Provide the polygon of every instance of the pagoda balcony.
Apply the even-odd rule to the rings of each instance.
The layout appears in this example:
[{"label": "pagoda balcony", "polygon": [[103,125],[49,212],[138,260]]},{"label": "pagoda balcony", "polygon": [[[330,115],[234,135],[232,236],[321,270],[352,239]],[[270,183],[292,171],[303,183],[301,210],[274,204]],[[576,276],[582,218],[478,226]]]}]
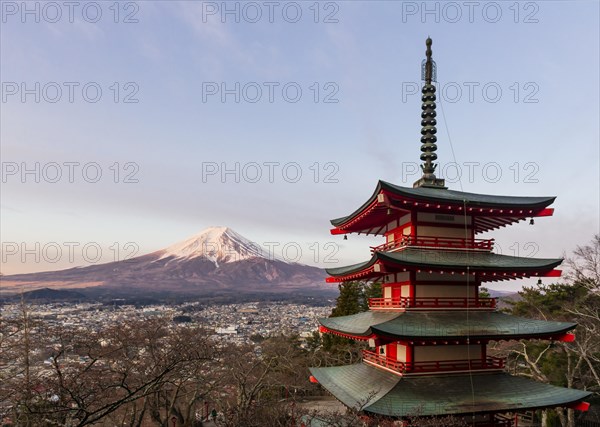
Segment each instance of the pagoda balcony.
[{"label": "pagoda balcony", "polygon": [[362,359],[364,363],[390,371],[399,375],[422,374],[430,374],[446,372],[472,371],[501,370],[505,368],[505,359],[488,356],[485,360],[477,359],[472,359],[417,362],[405,362],[389,359],[385,356],[369,350],[362,350]]},{"label": "pagoda balcony", "polygon": [[444,297],[433,297],[413,298],[404,297],[400,298],[369,298],[369,308],[373,310],[399,310],[412,309],[416,310],[420,309],[424,310],[441,309],[465,309],[492,310],[496,310],[496,298],[476,298]]},{"label": "pagoda balcony", "polygon": [[431,249],[451,249],[462,250],[485,251],[492,251],[494,244],[494,239],[473,239],[446,237],[426,236],[402,236],[402,237],[378,246],[371,247],[371,252],[389,252],[402,249],[409,246]]}]

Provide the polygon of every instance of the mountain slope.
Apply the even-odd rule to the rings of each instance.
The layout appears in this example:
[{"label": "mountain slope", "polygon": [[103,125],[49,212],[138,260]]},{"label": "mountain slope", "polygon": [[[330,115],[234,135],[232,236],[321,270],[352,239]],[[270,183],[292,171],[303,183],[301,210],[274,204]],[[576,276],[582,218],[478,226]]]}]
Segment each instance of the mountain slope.
[{"label": "mountain slope", "polygon": [[15,275],[2,277],[2,290],[31,290],[43,288],[57,289],[94,287],[116,293],[148,291],[157,292],[179,292],[202,295],[225,292],[248,293],[262,292],[277,293],[331,290],[324,282],[326,274],[322,269],[295,263],[289,263],[271,256],[266,250],[227,227],[211,227],[183,241],[149,254],[127,260],[57,271]]}]

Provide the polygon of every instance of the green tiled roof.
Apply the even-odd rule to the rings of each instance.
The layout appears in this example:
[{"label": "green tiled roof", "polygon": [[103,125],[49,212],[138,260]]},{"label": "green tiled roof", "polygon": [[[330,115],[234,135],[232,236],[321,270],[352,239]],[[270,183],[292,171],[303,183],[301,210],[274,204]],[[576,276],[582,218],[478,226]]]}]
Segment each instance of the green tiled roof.
[{"label": "green tiled roof", "polygon": [[498,312],[464,311],[441,312],[433,311],[409,311],[397,313],[390,312],[370,311],[348,316],[318,319],[320,323],[327,328],[342,333],[359,336],[368,336],[372,334],[391,337],[409,341],[423,339],[427,340],[457,338],[486,339],[507,339],[523,337],[545,337],[562,334],[577,327],[575,323],[537,320],[518,317]]},{"label": "green tiled roof", "polygon": [[526,271],[551,270],[563,261],[558,258],[541,258],[517,257],[486,252],[460,251],[425,249],[407,247],[399,252],[375,252],[371,259],[365,262],[343,267],[326,269],[327,273],[332,276],[341,276],[358,272],[373,265],[378,261],[395,264],[406,267],[437,268],[444,267],[448,268],[463,269],[469,268],[471,272],[502,271],[510,272],[517,271],[522,272]]},{"label": "green tiled roof", "polygon": [[310,368],[311,372],[319,382],[323,386],[339,400],[347,406],[356,409],[361,409],[367,403],[372,403],[380,399],[388,393],[397,385],[399,377],[382,370],[373,368],[363,363],[353,365],[325,368]]},{"label": "green tiled roof", "polygon": [[400,314],[397,312],[367,311],[353,315],[336,317],[324,318],[319,319],[319,322],[324,326],[330,329],[352,335],[356,335],[363,336],[371,334],[371,327],[374,325],[383,324],[397,318]]},{"label": "green tiled roof", "polygon": [[353,365],[324,368],[311,368],[311,372],[321,385],[347,406],[377,414],[396,417],[414,416],[451,415],[472,413],[520,411],[530,409],[561,406],[581,400],[591,395],[591,392],[569,389],[536,382],[525,378],[512,376],[505,373],[489,373],[410,377],[401,377],[361,363]]},{"label": "green tiled roof", "polygon": [[332,225],[337,226],[342,224],[356,216],[376,199],[381,190],[385,190],[396,195],[420,201],[436,202],[443,203],[465,203],[470,207],[505,208],[542,209],[548,206],[554,202],[555,197],[531,197],[511,196],[489,195],[472,193],[436,188],[418,187],[420,188],[411,188],[398,186],[384,181],[379,181],[373,195],[359,208],[354,212],[348,216],[331,220]]}]

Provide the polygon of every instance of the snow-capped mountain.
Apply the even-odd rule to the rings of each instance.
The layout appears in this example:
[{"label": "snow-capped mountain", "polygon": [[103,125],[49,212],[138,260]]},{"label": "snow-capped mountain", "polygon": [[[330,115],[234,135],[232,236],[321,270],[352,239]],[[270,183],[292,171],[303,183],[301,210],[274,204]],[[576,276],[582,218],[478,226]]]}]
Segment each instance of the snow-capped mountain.
[{"label": "snow-capped mountain", "polygon": [[125,293],[136,294],[174,292],[198,295],[211,295],[255,293],[291,293],[299,294],[335,290],[324,282],[326,274],[323,269],[296,263],[290,263],[273,256],[269,251],[227,227],[211,227],[189,238],[149,254],[126,260],[56,271],[14,275],[1,277],[3,290],[26,291],[45,288],[57,289],[76,288],[90,288],[115,294]]},{"label": "snow-capped mountain", "polygon": [[161,253],[160,259],[169,258],[173,258],[177,260],[202,257],[210,260],[218,267],[220,263],[224,263],[235,262],[255,258],[275,259],[274,255],[270,253],[259,245],[247,239],[228,227],[209,227],[201,232],[181,242],[172,245],[159,252]]}]

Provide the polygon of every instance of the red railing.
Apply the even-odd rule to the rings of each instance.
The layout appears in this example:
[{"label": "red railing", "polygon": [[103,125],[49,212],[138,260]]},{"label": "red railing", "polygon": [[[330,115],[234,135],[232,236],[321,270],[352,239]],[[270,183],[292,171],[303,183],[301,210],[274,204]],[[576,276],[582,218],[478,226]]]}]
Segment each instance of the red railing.
[{"label": "red railing", "polygon": [[409,362],[407,363],[390,359],[384,356],[368,350],[362,350],[363,361],[367,363],[383,367],[392,370],[401,374],[408,373],[428,373],[452,371],[484,370],[493,369],[503,369],[505,365],[505,359],[493,357],[488,357],[484,360],[479,359],[463,360],[453,360],[420,362]]},{"label": "red railing", "polygon": [[368,363],[373,364],[384,367],[399,373],[405,373],[405,363],[398,361],[389,359],[384,356],[368,350],[362,350],[362,357],[363,361]]},{"label": "red railing", "polygon": [[402,236],[402,237],[375,247],[371,247],[371,252],[380,251],[389,251],[402,248],[408,246],[413,246],[429,248],[460,249],[473,250],[492,251],[494,244],[494,239],[473,239],[446,237],[424,236]]},{"label": "red railing", "polygon": [[419,362],[406,364],[406,371],[418,373],[423,372],[457,371],[466,370],[504,369],[504,359],[493,357],[488,357],[484,360],[479,359],[463,360],[433,361],[429,362]]},{"label": "red railing", "polygon": [[413,299],[404,297],[402,298],[369,298],[369,307],[372,309],[397,309],[416,308],[425,309],[448,308],[463,308],[486,309],[495,309],[496,305],[496,298],[479,298],[441,297],[426,297]]}]

